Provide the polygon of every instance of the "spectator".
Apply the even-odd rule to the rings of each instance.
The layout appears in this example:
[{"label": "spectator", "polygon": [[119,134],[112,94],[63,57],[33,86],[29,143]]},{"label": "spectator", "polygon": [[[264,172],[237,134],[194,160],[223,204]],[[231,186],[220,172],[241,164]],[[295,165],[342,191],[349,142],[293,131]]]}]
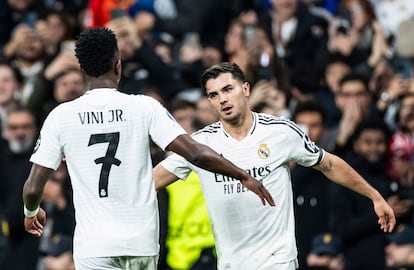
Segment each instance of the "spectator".
[{"label": "spectator", "polygon": [[[293,167],[291,171],[295,217],[295,223],[299,265],[301,270],[308,269],[306,262],[308,253],[310,252],[312,239],[315,235],[329,230],[329,180],[319,171],[297,165]],[[324,127],[324,113],[323,109],[319,104],[312,101],[308,101],[298,104],[294,112],[292,120],[306,130],[309,138],[321,147],[326,146],[323,141],[326,135],[326,131]]]},{"label": "spectator", "polygon": [[369,117],[376,117],[378,114],[372,101],[372,97],[368,87],[368,82],[366,77],[360,74],[352,73],[345,76],[340,80],[339,89],[335,96],[335,102],[342,114],[339,123],[333,128],[337,131],[336,140],[336,145],[334,151],[341,156],[345,156],[346,152],[350,150],[351,148],[349,141],[350,136],[354,133],[356,127],[360,121]]},{"label": "spectator", "polygon": [[137,34],[137,30],[132,20],[127,15],[110,21],[107,26],[114,31],[117,36],[118,44],[123,65],[122,75],[120,83],[120,88],[123,92],[136,94],[148,92],[152,90],[156,92],[162,99],[167,100],[171,99],[180,90],[177,78],[173,77],[170,66],[166,65],[156,53],[154,49],[146,41],[141,39]]},{"label": "spectator", "polygon": [[351,0],[347,1],[343,1],[343,9],[339,18],[331,23],[329,33],[329,41],[328,45],[330,53],[340,53],[347,57],[352,68],[359,72],[369,76],[372,68],[388,53],[388,45],[386,41],[381,27],[376,19],[375,12],[369,0]]},{"label": "spectator", "polygon": [[328,233],[322,233],[314,236],[312,240],[312,244],[311,249],[307,257],[307,265],[310,270],[316,269],[321,270],[343,270],[345,264],[343,256],[343,247],[341,238],[334,234]]},{"label": "spectator", "polygon": [[315,78],[316,84],[323,73],[325,60],[327,55],[328,23],[325,18],[311,13],[306,5],[302,1],[296,0],[271,0],[272,7],[270,11],[270,16],[263,22],[267,30],[273,38],[277,54],[290,72],[300,69],[305,68],[311,73],[310,77]]},{"label": "spectator", "polygon": [[8,113],[16,109],[18,105],[16,98],[17,92],[19,92],[20,83],[19,78],[20,80],[20,74],[9,64],[5,62],[0,63],[0,132],[2,128],[2,124],[7,116]]},{"label": "spectator", "polygon": [[45,51],[39,35],[34,29],[27,25],[21,24],[15,30],[11,39],[4,51],[6,56],[19,71],[22,75],[24,79],[19,93],[19,100],[23,106],[28,105],[33,97],[36,97],[35,88],[36,83],[43,74],[45,63]]},{"label": "spectator", "polygon": [[398,226],[395,232],[388,237],[390,242],[387,246],[385,250],[386,256],[386,263],[387,267],[398,270],[414,270],[414,228],[412,224],[403,224]]},{"label": "spectator", "polygon": [[[79,78],[80,67],[75,56],[74,47],[76,42],[67,40],[61,43],[63,49],[59,52],[53,60],[46,65],[44,71],[38,76],[34,86],[33,92],[37,94],[31,96],[30,102],[25,106],[29,109],[36,113],[36,115],[41,122],[44,118],[46,113],[51,109],[50,106],[56,105],[55,94],[56,80],[62,75],[68,73],[78,70],[78,77],[83,83],[83,78]],[[71,91],[84,91],[86,90],[81,90],[71,89]],[[76,75],[71,77],[76,79]],[[59,102],[65,101],[69,101],[67,100],[62,100]],[[69,77],[63,76],[67,79]],[[59,81],[63,83],[63,80]]]},{"label": "spectator", "polygon": [[227,59],[229,62],[236,63],[244,70],[247,65],[247,52],[243,48],[243,33],[245,25],[243,23],[240,19],[234,19],[229,25],[227,30],[225,36],[224,50],[227,56]]},{"label": "spectator", "polygon": [[278,116],[287,118],[291,118],[291,113],[289,110],[290,94],[276,86],[277,82],[274,78],[271,80],[263,80],[259,81],[253,86],[251,94],[249,98],[249,105],[252,111],[263,112],[274,116]]},{"label": "spectator", "polygon": [[321,89],[314,93],[313,98],[323,106],[326,112],[326,125],[329,129],[336,125],[339,121],[341,117],[341,113],[335,103],[335,95],[339,92],[340,88],[340,81],[345,75],[350,73],[351,69],[345,57],[339,54],[330,54],[325,65],[324,77],[322,81]]},{"label": "spectator", "polygon": [[75,39],[72,27],[69,22],[68,14],[54,10],[49,10],[46,14],[42,16],[37,20],[35,28],[39,35],[45,49],[46,54],[51,58],[55,57],[61,50],[65,50],[65,44],[61,42],[66,40],[70,40]]},{"label": "spectator", "polygon": [[414,165],[412,163],[414,152],[414,146],[412,143],[412,138],[414,135],[414,94],[409,93],[401,97],[400,103],[396,119],[398,123],[399,128],[393,135],[390,146],[391,160],[391,174],[397,181],[404,185],[411,186],[413,185]]},{"label": "spectator", "polygon": [[[199,0],[196,5],[195,2],[190,0],[182,0],[180,1],[168,1],[163,10],[155,10],[155,12],[150,12],[143,10],[139,11],[135,14],[131,14],[134,18],[137,29],[141,36],[144,36],[151,31],[158,33],[167,33],[173,36],[177,43],[180,44],[186,33],[198,33],[200,36],[200,42],[202,46],[214,44],[222,48],[224,42],[223,38],[228,24],[234,17],[232,10],[233,1],[209,0]],[[216,16],[211,16],[212,13]]]},{"label": "spectator", "polygon": [[[330,226],[330,230],[340,236],[344,243],[345,269],[349,270],[364,269],[384,269],[385,265],[384,254],[385,242],[385,236],[381,231],[377,229],[377,222],[375,216],[371,214],[373,206],[368,200],[360,195],[338,186],[332,184],[330,192],[331,199]],[[381,193],[384,198],[388,198],[392,194],[391,185],[392,181],[390,176],[386,174],[387,154],[387,147],[389,139],[389,132],[386,125],[382,122],[374,120],[362,120],[356,127],[350,140],[352,151],[347,154],[347,161],[373,186]],[[390,204],[391,207],[395,206]]]},{"label": "spectator", "polygon": [[0,165],[4,171],[4,175],[0,178],[2,187],[0,190],[1,194],[0,198],[1,200],[0,204],[4,206],[5,216],[9,229],[10,249],[3,269],[8,270],[21,269],[34,270],[39,256],[39,239],[33,236],[28,234],[24,231],[22,207],[23,203],[20,197],[25,179],[30,170],[30,164],[29,160],[37,135],[37,124],[32,113],[26,110],[21,109],[17,109],[9,113],[4,123],[3,136],[7,143],[4,149],[1,149],[1,154],[4,158],[4,163]]},{"label": "spectator", "polygon": [[[50,89],[44,87],[43,91],[52,91],[53,97],[46,101],[41,104],[42,106],[37,110],[38,116],[42,123],[48,113],[59,104],[65,102],[73,100],[79,97],[86,92],[86,88],[85,81],[80,69],[78,68],[72,68],[68,67],[70,68],[64,69],[54,77],[54,80],[48,83],[53,83],[54,88]],[[45,95],[50,95],[49,93],[45,93]]]},{"label": "spectator", "polygon": [[205,95],[203,95],[197,100],[196,105],[196,110],[194,122],[194,128],[197,129],[213,123],[219,120],[219,116],[218,114],[211,105],[208,99]]},{"label": "spectator", "polygon": [[72,254],[72,235],[56,234],[58,235],[53,236],[50,241],[50,245],[45,252],[45,256],[43,261],[43,265],[40,265],[38,270],[55,270],[59,269],[66,270],[75,270]]},{"label": "spectator", "polygon": [[389,146],[390,156],[390,161],[389,172],[398,183],[399,185],[396,201],[400,201],[403,207],[404,213],[401,213],[400,221],[407,223],[414,223],[414,208],[413,204],[414,200],[414,167],[412,158],[414,153],[412,140],[414,124],[413,112],[414,102],[414,96],[411,92],[402,97],[397,115],[398,129],[393,135]]},{"label": "spectator", "polygon": [[41,7],[41,1],[29,0],[25,1],[13,0],[2,1],[3,4],[0,10],[0,49],[5,50],[5,47],[9,42],[17,26],[22,23],[34,28],[36,22],[37,16],[37,12]]},{"label": "spectator", "polygon": [[[44,228],[44,234],[41,236],[40,241],[39,249],[42,255],[39,259],[39,264],[44,266],[48,269],[55,269],[60,263],[62,268],[71,266],[73,263],[71,248],[75,224],[74,209],[72,201],[72,190],[65,162],[62,162],[57,171],[54,172],[51,176],[45,187],[43,195],[44,200],[41,206],[48,210],[48,222]],[[70,245],[66,242],[70,239]],[[71,251],[67,253],[66,251]]]}]

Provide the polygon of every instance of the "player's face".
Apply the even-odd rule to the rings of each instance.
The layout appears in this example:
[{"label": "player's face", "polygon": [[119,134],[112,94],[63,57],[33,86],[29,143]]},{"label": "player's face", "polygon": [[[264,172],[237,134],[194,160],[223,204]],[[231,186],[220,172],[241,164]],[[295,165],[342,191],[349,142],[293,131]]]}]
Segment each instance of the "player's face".
[{"label": "player's face", "polygon": [[249,110],[247,99],[250,93],[250,88],[249,83],[245,82],[243,83],[234,79],[231,73],[222,73],[217,78],[208,80],[206,83],[206,90],[209,101],[214,108],[219,114],[221,120],[231,124],[235,124],[239,122],[242,116],[246,114]]}]

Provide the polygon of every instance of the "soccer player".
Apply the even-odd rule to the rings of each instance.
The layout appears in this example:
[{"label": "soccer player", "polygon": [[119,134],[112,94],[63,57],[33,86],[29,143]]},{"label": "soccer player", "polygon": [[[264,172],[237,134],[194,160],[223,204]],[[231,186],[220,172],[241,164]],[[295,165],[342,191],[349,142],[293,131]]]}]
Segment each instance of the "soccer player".
[{"label": "soccer player", "polygon": [[87,92],[79,98],[60,105],[49,114],[42,127],[38,141],[30,161],[34,163],[23,189],[23,195],[25,218],[25,230],[34,235],[41,236],[45,220],[45,211],[39,208],[44,186],[50,172],[58,167],[63,157],[65,157],[73,188],[76,224],[74,239],[74,257],[76,269],[156,269],[158,251],[159,219],[149,146],[151,138],[161,148],[176,152],[200,166],[241,180],[245,186],[257,193],[264,204],[266,199],[273,206],[272,198],[262,184],[243,170],[236,167],[209,148],[196,142],[189,136],[160,103],[147,96],[122,94],[117,88],[121,73],[121,63],[115,35],[111,30],[104,28],[96,28],[82,31],[76,44],[76,54],[81,68],[86,78]]},{"label": "soccer player", "polygon": [[157,188],[165,186],[179,179],[186,179],[188,174],[193,170],[199,175],[215,237],[218,260],[218,269],[224,270],[279,269],[294,269],[297,265],[296,258],[297,254],[295,240],[292,190],[290,180],[289,161],[295,161],[301,165],[318,169],[331,180],[371,198],[381,229],[385,232],[392,231],[396,223],[393,211],[380,194],[372,187],[342,159],[316,146],[296,124],[288,120],[250,111],[248,104],[250,86],[240,68],[236,64],[222,63],[206,70],[201,77],[202,85],[212,105],[219,112],[220,120],[197,131],[192,135],[194,139],[209,146],[263,182],[275,200],[276,207],[260,207],[252,193],[247,191],[236,179],[217,173],[211,173],[191,164],[177,154],[171,155],[154,168],[154,177]]}]

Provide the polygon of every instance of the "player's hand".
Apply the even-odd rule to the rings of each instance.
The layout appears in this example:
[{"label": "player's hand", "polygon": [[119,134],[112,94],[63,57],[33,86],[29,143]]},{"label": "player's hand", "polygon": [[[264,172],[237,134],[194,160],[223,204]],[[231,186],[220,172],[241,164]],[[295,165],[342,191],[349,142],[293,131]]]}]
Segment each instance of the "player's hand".
[{"label": "player's hand", "polygon": [[392,232],[394,228],[396,223],[396,219],[393,210],[385,200],[381,197],[382,198],[373,201],[374,205],[374,210],[378,217],[379,217],[378,224],[380,224],[380,228],[385,232]]},{"label": "player's hand", "polygon": [[262,202],[263,205],[265,205],[267,201],[271,206],[275,206],[275,204],[272,197],[268,191],[263,185],[263,184],[249,175],[249,177],[245,180],[241,180],[242,184],[250,190],[257,194],[260,198]]},{"label": "player's hand", "polygon": [[41,208],[40,207],[38,214],[35,216],[31,218],[26,217],[24,218],[24,222],[25,230],[29,233],[36,236],[40,237],[42,235],[43,231],[43,226],[46,222],[46,215],[45,211]]}]

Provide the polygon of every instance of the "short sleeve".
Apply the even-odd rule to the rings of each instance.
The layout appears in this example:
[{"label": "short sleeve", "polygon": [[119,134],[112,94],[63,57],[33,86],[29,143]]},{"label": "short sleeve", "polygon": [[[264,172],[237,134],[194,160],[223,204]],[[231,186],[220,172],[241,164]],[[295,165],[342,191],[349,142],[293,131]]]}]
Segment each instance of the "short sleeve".
[{"label": "short sleeve", "polygon": [[291,148],[290,151],[290,160],[294,160],[299,164],[306,167],[312,167],[320,163],[323,158],[325,153],[323,149],[316,145],[300,127],[292,121],[286,119],[286,125],[285,127],[288,133],[286,137],[288,141],[286,145]]},{"label": "short sleeve", "polygon": [[41,129],[40,134],[34,148],[30,161],[39,165],[56,170],[60,164],[63,156],[62,146],[59,139],[59,129],[58,125],[59,121],[59,111],[57,108],[51,112],[46,119]]},{"label": "short sleeve", "polygon": [[167,110],[166,108],[162,106],[159,102],[152,98],[148,98],[147,105],[151,110],[150,120],[149,127],[151,139],[161,148],[164,150],[172,141],[180,135],[187,133],[185,131],[174,118]]},{"label": "short sleeve", "polygon": [[174,153],[162,161],[161,160],[160,165],[164,167],[167,170],[181,179],[185,180],[191,172],[192,170],[191,165],[186,159],[179,155]]}]

